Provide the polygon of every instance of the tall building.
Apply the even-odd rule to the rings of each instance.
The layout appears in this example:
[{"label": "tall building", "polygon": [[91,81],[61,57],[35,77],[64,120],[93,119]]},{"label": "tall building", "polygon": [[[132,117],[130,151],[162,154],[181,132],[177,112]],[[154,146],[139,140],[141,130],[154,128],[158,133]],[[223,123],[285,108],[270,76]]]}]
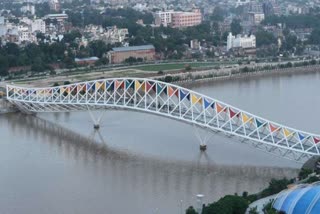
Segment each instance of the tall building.
[{"label": "tall building", "polygon": [[196,9],[191,12],[171,11],[160,11],[155,14],[155,24],[157,25],[170,26],[174,28],[180,28],[194,26],[201,24],[202,20],[202,15],[200,9]]},{"label": "tall building", "polygon": [[235,36],[230,32],[227,38],[227,51],[228,51],[234,48],[244,48],[242,49],[256,48],[256,39],[255,35],[249,35],[251,36],[244,35],[246,36],[239,35]]}]

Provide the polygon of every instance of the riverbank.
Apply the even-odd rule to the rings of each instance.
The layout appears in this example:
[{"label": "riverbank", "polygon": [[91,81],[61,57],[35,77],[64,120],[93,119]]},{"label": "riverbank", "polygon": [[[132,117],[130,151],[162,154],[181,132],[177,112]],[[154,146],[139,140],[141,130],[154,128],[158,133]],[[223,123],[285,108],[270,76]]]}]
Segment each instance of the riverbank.
[{"label": "riverbank", "polygon": [[230,81],[238,79],[247,79],[264,77],[273,76],[287,75],[292,74],[306,74],[311,73],[320,72],[320,65],[315,65],[311,66],[295,67],[279,69],[265,70],[261,70],[249,72],[242,73],[240,72],[235,73],[229,72],[228,73],[224,72],[225,73],[214,72],[209,75],[205,75],[201,77],[193,78],[192,73],[189,74],[189,78],[184,79],[182,80],[174,81],[174,83],[179,85],[184,86],[191,83],[202,83],[206,82],[223,81]]},{"label": "riverbank", "polygon": [[2,98],[0,98],[0,114],[6,114],[16,112],[18,111],[9,103],[4,99]]}]

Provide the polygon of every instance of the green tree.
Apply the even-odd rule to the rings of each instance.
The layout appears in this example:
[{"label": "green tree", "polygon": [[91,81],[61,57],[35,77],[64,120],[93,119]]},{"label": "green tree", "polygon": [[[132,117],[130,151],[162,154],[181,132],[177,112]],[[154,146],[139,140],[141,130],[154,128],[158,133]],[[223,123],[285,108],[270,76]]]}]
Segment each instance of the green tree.
[{"label": "green tree", "polygon": [[193,207],[191,206],[186,210],[186,214],[197,214],[197,213]]},{"label": "green tree", "polygon": [[76,38],[81,38],[82,36],[79,30],[73,30],[69,33],[64,34],[63,41],[67,43],[71,43],[75,41]]},{"label": "green tree", "polygon": [[277,214],[278,213],[272,206],[272,201],[270,202],[269,203],[265,205],[263,209],[264,213],[271,214]]},{"label": "green tree", "polygon": [[13,43],[7,43],[4,47],[4,51],[8,54],[13,55],[17,57],[19,56],[20,52],[19,46],[17,44]]},{"label": "green tree", "polygon": [[38,73],[38,72],[42,72],[45,71],[46,67],[43,62],[41,58],[40,57],[36,57],[34,60],[34,61],[31,66],[31,70]]},{"label": "green tree", "polygon": [[89,46],[90,52],[90,56],[95,56],[100,58],[105,54],[106,54],[107,51],[111,49],[107,47],[106,43],[100,40],[97,40],[95,41],[90,42],[88,46]]},{"label": "green tree", "polygon": [[8,71],[9,67],[7,58],[4,56],[0,55],[0,76],[6,76],[8,75]]},{"label": "green tree", "polygon": [[319,45],[320,45],[320,28],[316,28],[318,29],[314,29],[311,34],[308,41],[310,44]]},{"label": "green tree", "polygon": [[185,71],[191,71],[192,69],[191,65],[189,64],[188,63],[185,67]]},{"label": "green tree", "polygon": [[294,48],[295,49],[298,42],[298,40],[296,36],[291,34],[288,34],[286,37],[286,38],[282,45],[282,50],[293,52],[294,52]]},{"label": "green tree", "polygon": [[230,27],[231,27],[231,31],[233,35],[237,35],[241,33],[242,31],[242,27],[240,23],[240,20],[238,19],[233,19],[233,20]]},{"label": "green tree", "polygon": [[244,214],[248,206],[248,204],[247,200],[239,196],[229,195],[227,195],[216,202],[208,205],[209,206],[204,206],[202,213],[203,214],[217,214],[215,213],[224,214]]},{"label": "green tree", "polygon": [[50,14],[51,10],[50,12],[50,7],[48,2],[43,2],[45,3],[36,4],[35,7],[36,16],[39,17],[43,17],[48,14]]},{"label": "green tree", "polygon": [[249,210],[249,214],[259,214],[257,210],[257,207],[254,207]]},{"label": "green tree", "polygon": [[130,64],[131,65],[137,62],[137,59],[133,57],[130,57],[124,60],[126,61],[123,62]]},{"label": "green tree", "polygon": [[213,21],[219,21],[217,22],[223,21],[224,17],[226,13],[225,12],[221,7],[217,6],[218,7],[215,7],[213,12],[210,16],[210,20]]},{"label": "green tree", "polygon": [[288,179],[284,178],[279,180],[273,179],[271,180],[269,184],[268,188],[264,189],[261,194],[261,197],[264,197],[272,195],[278,193],[283,190],[287,188],[287,184],[288,186],[291,182]]},{"label": "green tree", "polygon": [[277,44],[277,40],[272,33],[266,32],[268,31],[262,30],[261,29],[257,31],[255,35],[256,37],[256,43],[257,47],[273,45],[273,44]]},{"label": "green tree", "polygon": [[167,75],[164,79],[164,83],[165,82],[169,83],[173,81],[173,77],[168,75],[168,77]]},{"label": "green tree", "polygon": [[163,75],[164,73],[164,71],[160,70],[156,73],[159,75]]}]

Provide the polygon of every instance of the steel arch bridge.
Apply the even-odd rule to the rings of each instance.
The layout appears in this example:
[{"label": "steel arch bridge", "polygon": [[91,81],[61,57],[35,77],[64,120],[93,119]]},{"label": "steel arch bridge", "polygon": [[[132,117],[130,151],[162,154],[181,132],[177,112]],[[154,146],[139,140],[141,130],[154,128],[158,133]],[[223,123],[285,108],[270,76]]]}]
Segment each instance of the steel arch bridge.
[{"label": "steel arch bridge", "polygon": [[52,112],[83,111],[106,108],[118,108],[141,111],[167,117],[189,123],[214,131],[222,132],[230,136],[235,136],[240,138],[242,142],[248,142],[252,144],[257,148],[280,156],[298,161],[311,156],[320,155],[319,149],[320,145],[320,136],[291,128],[265,119],[194,91],[175,85],[150,79],[136,78],[114,78],[110,79],[97,80],[55,87],[39,88],[28,88],[11,85],[7,85],[7,100],[17,106],[21,111],[28,112]]}]

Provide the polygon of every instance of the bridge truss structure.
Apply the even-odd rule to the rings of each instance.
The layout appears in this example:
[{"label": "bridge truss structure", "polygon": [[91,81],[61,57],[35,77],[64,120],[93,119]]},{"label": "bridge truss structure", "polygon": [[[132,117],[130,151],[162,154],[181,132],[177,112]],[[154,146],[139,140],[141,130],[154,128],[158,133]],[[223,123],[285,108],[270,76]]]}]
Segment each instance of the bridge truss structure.
[{"label": "bridge truss structure", "polygon": [[111,78],[71,84],[62,86],[42,88],[30,88],[11,85],[7,85],[7,100],[16,106],[22,111],[27,113],[48,112],[90,111],[98,109],[114,108],[132,110],[155,114],[193,124],[211,131],[221,132],[229,136],[239,137],[241,142],[250,143],[256,148],[293,160],[301,161],[312,156],[319,156],[320,136],[310,133],[294,129],[271,121],[242,110],[218,100],[179,86],[151,79],[135,78]]}]

